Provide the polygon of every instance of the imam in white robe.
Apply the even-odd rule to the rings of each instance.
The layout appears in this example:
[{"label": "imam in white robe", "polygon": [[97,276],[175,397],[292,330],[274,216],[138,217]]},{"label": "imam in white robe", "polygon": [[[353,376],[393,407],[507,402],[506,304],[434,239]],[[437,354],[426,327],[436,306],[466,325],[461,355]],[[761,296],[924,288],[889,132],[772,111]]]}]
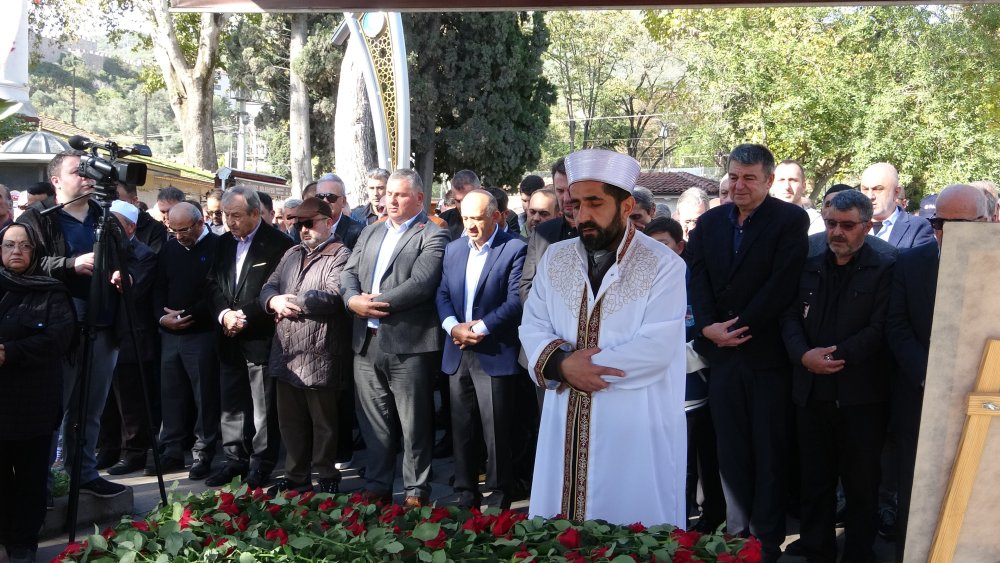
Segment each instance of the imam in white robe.
[{"label": "imam in white robe", "polygon": [[[671,524],[686,527],[685,487],[687,455],[684,404],[686,373],[685,339],[686,265],[670,248],[636,231],[630,224],[617,251],[617,260],[605,275],[595,298],[587,275],[587,254],[579,237],[551,245],[541,259],[524,310],[519,336],[528,359],[529,375],[546,390],[539,433],[529,511],[531,516],[551,517],[561,513],[572,520],[601,519],[613,523]],[[569,350],[600,347],[592,363],[624,370],[624,377],[604,376],[610,387],[590,395],[543,378],[543,367],[556,349]]]}]

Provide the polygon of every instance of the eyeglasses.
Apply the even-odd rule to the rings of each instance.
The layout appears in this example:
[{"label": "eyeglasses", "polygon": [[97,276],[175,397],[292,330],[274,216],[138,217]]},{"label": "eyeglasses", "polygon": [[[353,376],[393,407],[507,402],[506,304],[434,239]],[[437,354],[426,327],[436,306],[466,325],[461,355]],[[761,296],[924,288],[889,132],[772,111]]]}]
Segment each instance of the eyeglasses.
[{"label": "eyeglasses", "polygon": [[933,217],[928,219],[929,223],[930,223],[933,230],[939,231],[943,230],[944,224],[948,222],[976,222],[980,221],[983,217],[979,217],[975,219],[951,219],[939,217]]},{"label": "eyeglasses", "polygon": [[300,230],[303,228],[312,229],[316,221],[319,220],[326,219],[325,215],[309,219],[296,220],[293,224],[293,229],[296,231]]},{"label": "eyeglasses", "polygon": [[336,203],[341,196],[339,194],[329,193],[317,193],[316,196],[317,198],[325,200],[330,203]]},{"label": "eyeglasses", "polygon": [[26,252],[30,251],[34,249],[34,245],[29,242],[21,242],[7,241],[2,243],[2,247],[4,251],[10,252],[15,248],[22,252]]},{"label": "eyeglasses", "polygon": [[195,227],[195,225],[190,226],[182,228],[175,229],[167,227],[168,233],[176,235],[177,234],[184,234],[192,231]]},{"label": "eyeglasses", "polygon": [[830,219],[825,220],[825,224],[828,230],[832,230],[837,228],[838,226],[844,231],[851,231],[863,223],[854,221],[838,221]]}]

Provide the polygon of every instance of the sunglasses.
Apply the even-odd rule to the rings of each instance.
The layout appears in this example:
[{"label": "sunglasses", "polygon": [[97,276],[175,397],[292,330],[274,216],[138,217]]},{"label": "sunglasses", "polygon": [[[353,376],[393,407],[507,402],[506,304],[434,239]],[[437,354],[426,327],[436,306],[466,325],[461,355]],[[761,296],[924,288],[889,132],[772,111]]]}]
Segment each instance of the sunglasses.
[{"label": "sunglasses", "polygon": [[303,228],[312,229],[316,221],[325,219],[328,217],[322,216],[321,217],[301,220],[296,220],[293,224],[293,228],[296,232]]},{"label": "sunglasses", "polygon": [[341,196],[339,194],[329,193],[317,193],[315,197],[325,200],[330,203],[336,203]]},{"label": "sunglasses", "polygon": [[950,219],[938,217],[933,217],[928,219],[929,222],[934,230],[939,231],[943,230],[944,224],[948,222],[977,222],[982,218],[972,219]]},{"label": "sunglasses", "polygon": [[830,219],[824,220],[827,229],[832,230],[839,226],[843,231],[851,231],[863,223],[854,221],[838,221]]}]

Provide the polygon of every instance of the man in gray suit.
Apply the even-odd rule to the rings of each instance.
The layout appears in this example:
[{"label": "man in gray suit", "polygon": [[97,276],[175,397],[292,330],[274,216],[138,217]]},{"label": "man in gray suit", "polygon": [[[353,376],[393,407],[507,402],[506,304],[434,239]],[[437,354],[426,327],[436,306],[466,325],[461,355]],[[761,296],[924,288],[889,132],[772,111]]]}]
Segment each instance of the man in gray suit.
[{"label": "man in gray suit", "polygon": [[443,251],[450,239],[448,232],[430,221],[423,207],[423,186],[420,176],[412,170],[402,168],[390,176],[385,197],[387,220],[382,224],[371,225],[363,231],[341,276],[341,290],[348,309],[354,316],[352,347],[355,352],[354,377],[361,414],[359,421],[368,452],[365,499],[390,503],[395,475],[395,458],[401,430],[404,444],[403,458],[404,506],[415,507],[426,505],[430,494],[429,480],[433,445],[433,374],[438,370],[434,360],[442,345],[442,333],[437,324],[435,293],[441,278]]}]

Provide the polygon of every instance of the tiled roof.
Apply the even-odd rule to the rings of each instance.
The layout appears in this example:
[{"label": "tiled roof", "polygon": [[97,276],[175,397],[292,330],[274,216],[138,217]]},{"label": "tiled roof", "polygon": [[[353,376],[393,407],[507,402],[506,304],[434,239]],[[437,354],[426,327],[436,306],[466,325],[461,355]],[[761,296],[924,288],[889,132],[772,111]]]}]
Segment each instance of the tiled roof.
[{"label": "tiled roof", "polygon": [[636,184],[648,188],[656,196],[678,196],[689,188],[694,187],[702,188],[712,197],[717,197],[719,189],[718,181],[709,179],[686,172],[642,172]]}]

